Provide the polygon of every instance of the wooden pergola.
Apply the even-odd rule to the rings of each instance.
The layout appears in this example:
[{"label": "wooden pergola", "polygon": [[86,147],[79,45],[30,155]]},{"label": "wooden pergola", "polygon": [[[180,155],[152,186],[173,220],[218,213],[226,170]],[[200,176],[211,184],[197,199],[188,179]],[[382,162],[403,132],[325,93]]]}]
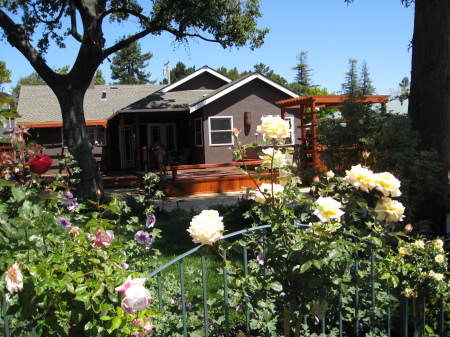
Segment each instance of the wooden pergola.
[{"label": "wooden pergola", "polygon": [[[307,166],[314,167],[318,167],[319,163],[319,151],[317,141],[317,108],[332,108],[342,106],[342,102],[347,99],[347,95],[308,95],[284,100],[276,102],[281,108],[281,118],[286,119],[286,109],[299,109],[300,124],[299,128],[301,129],[300,145],[300,161],[304,170]],[[386,111],[386,99],[391,96],[387,95],[368,95],[363,99],[358,100],[359,103],[370,104],[380,103],[384,112]],[[307,123],[307,116],[311,117],[311,123]]]}]

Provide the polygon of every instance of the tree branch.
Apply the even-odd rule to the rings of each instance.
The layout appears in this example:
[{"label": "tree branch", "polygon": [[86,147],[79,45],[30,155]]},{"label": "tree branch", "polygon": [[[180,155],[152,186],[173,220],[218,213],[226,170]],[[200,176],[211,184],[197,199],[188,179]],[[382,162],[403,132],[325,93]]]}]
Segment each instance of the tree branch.
[{"label": "tree branch", "polygon": [[76,40],[81,43],[83,42],[83,37],[78,33],[77,28],[76,9],[73,2],[71,2],[70,16],[71,18],[71,26],[70,33],[75,39]]},{"label": "tree branch", "polygon": [[49,24],[55,24],[59,22],[63,15],[66,7],[66,3],[64,2],[61,7],[61,9],[57,17],[53,20],[48,21],[41,18],[41,17],[36,8],[36,3],[32,4],[33,10],[37,19],[40,23]]},{"label": "tree branch", "polygon": [[14,21],[2,10],[0,8],[0,26],[4,31],[7,37],[8,42],[14,47],[18,49],[30,63],[33,67],[46,82],[48,82],[48,79],[55,76],[55,73],[53,71],[46,63],[39,52],[29,43],[30,39],[26,34],[24,26],[20,25],[16,25]]}]

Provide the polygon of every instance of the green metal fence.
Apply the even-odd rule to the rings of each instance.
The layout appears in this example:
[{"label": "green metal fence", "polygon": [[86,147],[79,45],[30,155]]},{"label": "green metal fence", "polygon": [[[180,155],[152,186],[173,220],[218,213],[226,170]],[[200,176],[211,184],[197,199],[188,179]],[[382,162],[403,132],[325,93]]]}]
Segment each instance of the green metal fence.
[{"label": "green metal fence", "polygon": [[[185,337],[189,336],[188,330],[189,324],[187,317],[186,282],[184,259],[197,253],[204,245],[198,245],[193,249],[177,257],[148,275],[147,278],[156,278],[157,284],[158,309],[162,312],[166,310],[164,306],[163,299],[164,271],[171,266],[178,263],[181,300],[181,309],[182,333]],[[384,318],[385,334],[389,336],[407,337],[411,335],[412,331],[407,331],[411,324],[409,301],[406,297],[395,299],[389,295],[389,300],[385,307]],[[202,336],[207,337],[211,336],[209,317],[209,311],[207,287],[207,273],[216,271],[208,271],[205,255],[201,255],[201,279],[203,307],[203,327]],[[375,272],[375,254],[373,250],[370,255],[363,258],[355,255],[354,272],[357,272],[361,262],[370,263],[370,291],[364,291],[365,302],[369,302],[374,311],[376,303]],[[342,305],[344,299],[341,294],[340,298],[337,317],[324,316],[318,326],[322,333],[327,334],[331,325],[339,330],[339,336],[346,336],[344,329],[344,315]],[[222,274],[223,290],[223,311],[224,323],[222,336],[230,336],[231,329],[230,325],[229,284],[227,271],[224,267]],[[360,313],[361,299],[360,289],[356,285],[352,300],[354,307],[354,315],[351,330],[351,336],[363,336],[361,329]],[[450,331],[446,326],[444,304],[443,298],[436,303],[438,310],[438,336],[450,336]],[[224,236],[225,239],[240,236],[255,231],[261,231],[263,237],[271,225],[264,225],[235,232]],[[243,324],[246,336],[250,337],[255,335],[250,328],[251,313],[248,306],[245,310],[245,320]],[[3,298],[3,310],[5,336],[10,337],[6,302]],[[242,261],[243,265],[244,275],[248,276],[248,265],[249,253],[246,247],[243,247]],[[421,328],[423,333],[426,325],[425,299],[422,298]],[[303,323],[307,325],[314,324],[314,317],[303,316]],[[164,328],[159,332],[161,336],[172,337],[171,330]],[[29,333],[32,337],[36,336],[35,328]],[[392,315],[392,309],[396,307],[396,315]],[[356,236],[349,235],[353,240],[358,240]],[[269,335],[262,331],[261,336]],[[306,224],[298,227],[307,228]],[[370,296],[369,301],[366,297]],[[348,324],[346,328],[348,333]]]},{"label": "green metal fence", "polygon": [[[158,307],[162,313],[165,309],[163,302],[163,287],[164,281],[163,272],[169,267],[177,263],[179,268],[181,302],[183,330],[183,336],[189,336],[185,292],[185,283],[184,258],[193,255],[201,249],[204,245],[199,245],[162,266],[147,276],[147,278],[156,278],[158,285]],[[409,317],[408,299],[403,296],[397,300],[390,295],[387,288],[389,300],[385,307],[384,319],[386,323],[384,333],[389,336],[408,337],[408,326],[413,322]],[[209,314],[206,277],[207,273],[206,258],[202,254],[201,258],[201,268],[203,303],[203,313],[204,321],[202,334],[206,337],[211,336],[208,318]],[[230,307],[228,302],[229,294],[229,285],[227,271],[224,267],[222,275],[223,281],[223,313],[225,320],[223,336],[230,336]],[[328,334],[327,325],[331,325],[339,329],[339,336],[345,336],[343,311],[342,304],[343,299],[341,295],[336,322],[332,322],[333,317],[326,316],[321,319],[320,326],[321,333]],[[376,295],[375,276],[376,270],[375,266],[376,252],[372,251],[370,256],[366,256],[364,262],[370,264],[370,289],[369,293],[372,310],[375,310]],[[355,286],[355,291],[352,300],[354,304],[354,317],[352,327],[352,335],[358,337],[363,335],[360,331],[361,324],[359,311],[361,303],[359,286]],[[450,332],[445,330],[444,303],[440,298],[439,303],[439,317],[438,336],[449,336]],[[272,226],[266,225],[235,232],[224,236],[225,239],[239,236],[252,231],[260,231],[264,233]],[[246,308],[244,329],[247,337],[251,337],[250,320],[251,312]],[[247,247],[243,247],[243,256],[244,276],[248,276],[248,261],[249,257]],[[354,261],[354,272],[357,273],[362,258],[357,255]],[[305,316],[303,318],[303,324],[313,324],[314,317]],[[425,330],[425,305],[422,305],[423,311],[421,315],[423,321],[421,330]],[[171,332],[163,329],[160,336],[171,336]],[[349,238],[358,241],[358,237],[348,234]],[[397,316],[393,317],[393,307],[396,307]],[[298,227],[309,228],[305,224]],[[395,327],[391,326],[395,320]],[[367,291],[363,294],[367,297]]]}]

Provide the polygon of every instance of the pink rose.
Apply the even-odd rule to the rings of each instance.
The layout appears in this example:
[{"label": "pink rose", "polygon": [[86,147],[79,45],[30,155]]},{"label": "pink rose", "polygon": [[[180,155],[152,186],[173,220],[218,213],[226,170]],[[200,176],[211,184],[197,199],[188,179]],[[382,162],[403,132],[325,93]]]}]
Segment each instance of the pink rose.
[{"label": "pink rose", "polygon": [[106,233],[104,233],[99,230],[97,230],[93,246],[96,247],[105,246],[109,246],[112,239],[113,240],[114,238],[114,234],[112,230],[106,230]]},{"label": "pink rose", "polygon": [[120,286],[115,288],[115,291],[120,292],[124,292],[124,296],[122,300],[121,306],[124,311],[128,313],[132,314],[145,309],[152,301],[151,293],[143,285],[145,281],[145,278],[141,278],[133,279],[129,276],[124,284]]},{"label": "pink rose", "polygon": [[[133,334],[135,334],[135,337],[143,337],[154,329],[154,325],[152,325],[150,321],[150,317],[147,317],[146,319],[146,323],[143,327],[145,330],[146,331],[137,332],[137,331]],[[142,324],[140,320],[141,319],[135,319],[134,324],[134,325],[138,327],[142,327]]]}]

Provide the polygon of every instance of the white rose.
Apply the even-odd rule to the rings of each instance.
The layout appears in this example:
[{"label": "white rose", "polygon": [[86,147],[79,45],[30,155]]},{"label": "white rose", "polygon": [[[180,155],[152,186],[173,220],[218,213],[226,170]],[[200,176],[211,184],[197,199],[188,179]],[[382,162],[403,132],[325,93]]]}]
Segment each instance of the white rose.
[{"label": "white rose", "polygon": [[287,166],[286,156],[279,150],[277,150],[273,148],[262,149],[263,155],[258,158],[263,159],[263,163],[260,165],[263,167],[272,168],[270,167],[277,168],[283,167]]},{"label": "white rose", "polygon": [[256,192],[255,197],[254,196],[256,202],[261,203],[265,203],[267,197],[276,197],[282,194],[284,190],[284,187],[279,184],[262,183]]},{"label": "white rose", "polygon": [[363,168],[360,164],[356,166],[352,166],[351,170],[346,172],[346,176],[343,180],[356,188],[356,189],[360,189],[366,192],[370,190],[375,187],[374,175],[372,171],[365,168]]},{"label": "white rose", "polygon": [[133,314],[139,311],[146,309],[148,305],[152,302],[151,292],[143,286],[138,284],[130,286],[124,293],[124,296],[122,300],[121,306],[124,311],[130,314]]},{"label": "white rose", "polygon": [[391,196],[392,197],[399,197],[401,194],[400,189],[399,191],[400,185],[400,181],[396,178],[390,173],[386,172],[382,173],[379,173],[374,175],[375,181],[375,188],[381,192],[382,192],[385,197]]},{"label": "white rose", "polygon": [[224,225],[222,221],[223,217],[220,217],[218,212],[215,210],[204,210],[198,215],[193,217],[189,227],[188,231],[193,239],[193,243],[198,243],[211,245],[215,242],[223,238]]},{"label": "white rose", "polygon": [[323,222],[329,222],[334,219],[341,217],[344,213],[340,208],[341,207],[341,203],[334,199],[330,197],[319,197],[316,202],[318,204],[318,208],[314,211],[314,215],[315,215]]},{"label": "white rose", "polygon": [[269,116],[267,117],[262,117],[262,124],[257,126],[257,132],[261,134],[264,140],[276,140],[279,142],[283,142],[289,135],[290,128],[288,120],[284,120],[279,116]]}]

